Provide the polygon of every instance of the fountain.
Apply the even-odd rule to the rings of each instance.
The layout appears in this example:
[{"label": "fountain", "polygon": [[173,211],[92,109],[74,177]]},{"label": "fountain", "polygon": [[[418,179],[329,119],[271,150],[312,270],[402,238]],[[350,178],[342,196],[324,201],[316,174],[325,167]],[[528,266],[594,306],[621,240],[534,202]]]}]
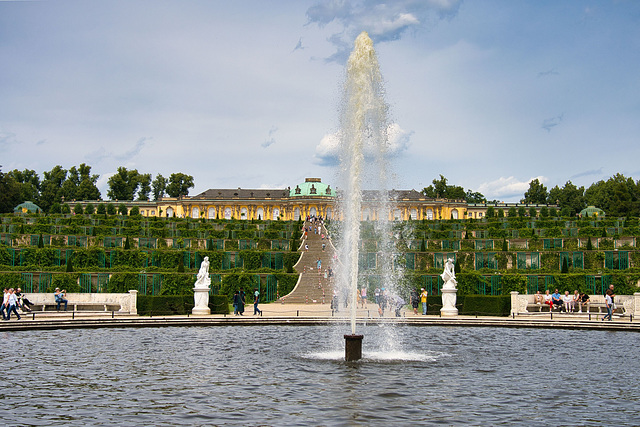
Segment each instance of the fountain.
[{"label": "fountain", "polygon": [[[374,215],[376,232],[381,236],[380,246],[383,251],[392,248],[389,214],[390,210],[389,192],[387,185],[386,157],[388,144],[387,132],[388,126],[387,114],[388,108],[385,102],[382,80],[373,43],[365,31],[356,38],[354,47],[347,64],[341,118],[340,145],[340,159],[343,188],[340,203],[340,210],[343,218],[339,251],[342,262],[339,274],[339,282],[346,287],[347,297],[350,301],[351,335],[345,335],[345,358],[348,362],[362,358],[362,335],[356,335],[356,317],[360,231],[362,216],[362,185],[364,176],[377,194],[378,203]],[[384,283],[391,284],[392,256],[381,256]]]}]

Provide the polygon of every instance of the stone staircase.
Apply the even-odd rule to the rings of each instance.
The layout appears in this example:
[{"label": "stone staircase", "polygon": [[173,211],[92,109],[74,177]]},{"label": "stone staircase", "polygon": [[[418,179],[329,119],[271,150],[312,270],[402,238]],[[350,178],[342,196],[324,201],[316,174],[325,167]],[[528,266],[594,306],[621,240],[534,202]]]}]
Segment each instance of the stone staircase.
[{"label": "stone staircase", "polygon": [[[298,262],[294,267],[300,275],[298,282],[292,292],[285,296],[280,298],[279,302],[295,304],[330,304],[333,291],[330,278],[324,278],[324,274],[331,265],[335,250],[328,236],[325,228],[318,222],[304,222],[304,228],[306,231],[306,239],[303,234],[300,250],[302,254]],[[321,261],[321,269],[319,272],[316,265],[319,258]],[[320,226],[320,231],[317,233],[313,230]],[[322,243],[325,243],[325,251],[322,250]],[[322,241],[322,234],[326,236]]]}]

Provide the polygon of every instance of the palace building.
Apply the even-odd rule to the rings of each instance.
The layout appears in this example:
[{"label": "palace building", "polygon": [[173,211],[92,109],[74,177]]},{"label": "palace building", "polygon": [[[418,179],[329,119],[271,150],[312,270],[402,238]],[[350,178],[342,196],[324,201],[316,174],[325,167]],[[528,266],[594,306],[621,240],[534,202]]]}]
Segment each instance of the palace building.
[{"label": "palace building", "polygon": [[[209,189],[197,195],[177,198],[164,197],[156,201],[81,201],[81,205],[108,203],[120,204],[124,203],[128,209],[137,206],[142,216],[183,217],[213,219],[266,220],[296,220],[310,216],[320,216],[330,219],[339,219],[340,215],[338,204],[339,192],[328,184],[323,183],[320,178],[306,178],[304,182],[297,184],[294,188],[268,189]],[[412,190],[390,190],[389,195],[394,202],[393,208],[386,212],[380,211],[379,192],[371,190],[363,190],[362,213],[362,220],[376,220],[387,214],[389,220],[426,220],[480,218],[486,217],[487,207],[504,210],[505,215],[511,207],[540,208],[548,205],[534,205],[515,203],[481,204],[470,204],[463,200],[428,198],[418,191]]]}]

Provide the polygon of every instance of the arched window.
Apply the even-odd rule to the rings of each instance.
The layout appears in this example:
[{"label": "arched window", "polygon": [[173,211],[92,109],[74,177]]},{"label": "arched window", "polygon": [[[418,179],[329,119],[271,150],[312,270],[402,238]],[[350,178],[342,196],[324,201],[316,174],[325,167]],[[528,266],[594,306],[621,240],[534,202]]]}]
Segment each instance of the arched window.
[{"label": "arched window", "polygon": [[451,213],[452,219],[458,219],[458,211],[457,209],[453,209]]},{"label": "arched window", "polygon": [[230,207],[226,207],[224,211],[224,218],[228,220],[231,219],[232,215],[232,209]]},{"label": "arched window", "polygon": [[174,213],[174,211],[172,207],[168,207],[166,210],[166,213],[167,217],[173,217]]},{"label": "arched window", "polygon": [[418,213],[417,209],[414,208],[410,210],[410,214],[411,220],[417,220]]},{"label": "arched window", "polygon": [[328,207],[330,208],[327,208],[326,213],[326,218],[328,219],[332,219],[332,208]]},{"label": "arched window", "polygon": [[261,219],[260,220],[264,219],[264,211],[261,207],[257,209],[257,219]]},{"label": "arched window", "polygon": [[245,220],[247,219],[247,208],[241,208],[240,215],[240,219]]},{"label": "arched window", "polygon": [[428,220],[433,220],[434,217],[433,212],[433,211],[430,207],[428,210],[427,208],[426,215]]},{"label": "arched window", "polygon": [[216,217],[216,209],[212,207],[208,209],[208,218],[211,219],[215,219]]},{"label": "arched window", "polygon": [[367,221],[371,220],[371,212],[369,208],[365,208],[363,212],[363,217],[362,219]]},{"label": "arched window", "polygon": [[294,220],[299,220],[300,216],[300,208],[298,207],[297,206],[294,210]]},{"label": "arched window", "polygon": [[311,217],[317,216],[317,211],[315,207],[312,207],[310,210],[310,216],[313,216]]},{"label": "arched window", "polygon": [[199,218],[199,208],[197,207],[193,207],[191,213],[191,217],[196,219]]},{"label": "arched window", "polygon": [[277,220],[278,219],[280,215],[280,211],[279,208],[274,208],[273,211],[272,218],[273,220]]},{"label": "arched window", "polygon": [[395,209],[394,212],[394,221],[398,221],[402,219],[402,215],[400,210],[399,209]]}]

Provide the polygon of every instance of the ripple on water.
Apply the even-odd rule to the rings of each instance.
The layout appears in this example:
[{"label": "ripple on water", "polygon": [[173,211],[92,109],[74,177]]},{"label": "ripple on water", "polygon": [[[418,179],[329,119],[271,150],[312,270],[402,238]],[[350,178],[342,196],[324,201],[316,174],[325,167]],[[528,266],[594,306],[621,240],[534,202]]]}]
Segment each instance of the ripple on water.
[{"label": "ripple on water", "polygon": [[236,327],[37,331],[4,334],[1,338],[5,359],[17,363],[10,368],[15,383],[0,392],[6,410],[2,417],[6,425],[83,425],[130,424],[174,425],[396,425],[403,421],[439,424],[527,424],[637,425],[637,408],[640,401],[640,361],[632,356],[639,343],[639,334],[595,331],[562,331],[479,328],[399,327],[390,332],[378,327],[364,326],[363,359],[357,363],[344,363],[344,344],[339,327],[268,327]]}]

